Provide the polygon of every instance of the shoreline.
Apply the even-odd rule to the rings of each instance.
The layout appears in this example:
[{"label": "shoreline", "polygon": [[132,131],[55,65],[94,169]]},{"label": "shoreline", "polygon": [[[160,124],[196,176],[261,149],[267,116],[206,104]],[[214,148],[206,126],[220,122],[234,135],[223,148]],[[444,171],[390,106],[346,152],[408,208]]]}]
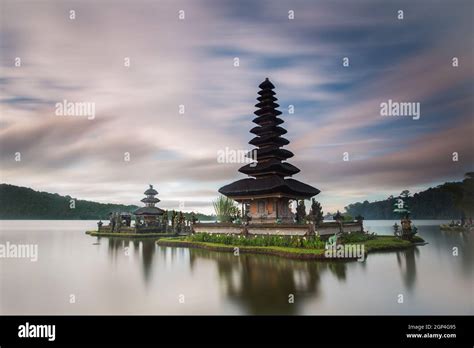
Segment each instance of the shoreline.
[{"label": "shoreline", "polygon": [[[294,248],[271,246],[253,246],[231,245],[205,242],[187,241],[180,237],[174,238],[165,238],[161,239],[156,242],[158,246],[194,248],[220,252],[234,252],[236,247],[240,253],[253,254],[259,254],[275,256],[292,259],[305,260],[334,261],[355,261],[360,257],[356,255],[352,257],[325,257],[325,249]],[[369,253],[380,252],[385,252],[405,250],[413,247],[427,244],[422,238],[418,237],[417,242],[412,242],[400,239],[390,236],[380,236],[376,239],[358,243],[349,243],[341,245],[364,245],[365,251],[365,258]]]},{"label": "shoreline", "polygon": [[159,238],[164,237],[168,238],[177,236],[175,235],[177,234],[151,233],[126,233],[106,232],[90,231],[86,231],[85,234],[95,237],[107,237],[128,238]]}]

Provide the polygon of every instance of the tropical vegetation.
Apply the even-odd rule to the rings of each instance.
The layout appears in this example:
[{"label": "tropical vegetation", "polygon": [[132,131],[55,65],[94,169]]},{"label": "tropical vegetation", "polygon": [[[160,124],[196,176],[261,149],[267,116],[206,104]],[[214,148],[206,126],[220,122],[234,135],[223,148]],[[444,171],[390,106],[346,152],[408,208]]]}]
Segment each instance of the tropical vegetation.
[{"label": "tropical vegetation", "polygon": [[413,219],[460,219],[463,215],[466,217],[474,217],[474,184],[473,173],[467,173],[465,179],[461,182],[452,182],[443,184],[412,195],[406,190],[402,191],[398,197],[391,196],[384,200],[372,202],[366,201],[351,204],[345,207],[347,214],[354,216],[360,215],[367,220],[384,219],[396,220],[400,215],[393,211],[398,198],[403,196],[403,200],[410,208],[410,217]]},{"label": "tropical vegetation", "polygon": [[236,205],[235,201],[227,197],[220,195],[214,202],[213,200],[213,205],[217,218],[219,222],[231,222],[238,219],[240,216],[240,211]]},{"label": "tropical vegetation", "polygon": [[301,248],[324,249],[325,245],[325,242],[321,241],[319,237],[315,236],[308,237],[302,236],[288,236],[266,235],[257,235],[247,236],[224,234],[197,233],[186,237],[185,241],[197,242],[214,243],[239,246],[275,246],[284,247]]}]

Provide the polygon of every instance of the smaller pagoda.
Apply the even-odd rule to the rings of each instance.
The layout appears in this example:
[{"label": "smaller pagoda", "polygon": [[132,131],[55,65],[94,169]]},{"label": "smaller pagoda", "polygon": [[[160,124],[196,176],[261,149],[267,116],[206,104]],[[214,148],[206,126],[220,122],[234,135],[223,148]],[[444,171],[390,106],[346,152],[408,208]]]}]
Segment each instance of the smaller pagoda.
[{"label": "smaller pagoda", "polygon": [[410,218],[410,211],[408,206],[402,198],[408,198],[408,194],[400,196],[394,204],[394,208],[393,212],[401,217],[401,221],[400,219],[402,230],[400,234],[396,223],[394,226],[394,234],[404,239],[412,240],[413,236],[417,233],[417,228],[414,226],[412,226],[412,222]]},{"label": "smaller pagoda", "polygon": [[154,186],[150,184],[148,189],[144,193],[146,197],[141,200],[141,202],[146,203],[144,207],[139,208],[133,212],[134,215],[142,219],[145,225],[148,226],[158,225],[160,221],[158,217],[164,214],[163,210],[155,206],[156,202],[157,203],[161,201],[155,197],[159,193],[152,187]]}]

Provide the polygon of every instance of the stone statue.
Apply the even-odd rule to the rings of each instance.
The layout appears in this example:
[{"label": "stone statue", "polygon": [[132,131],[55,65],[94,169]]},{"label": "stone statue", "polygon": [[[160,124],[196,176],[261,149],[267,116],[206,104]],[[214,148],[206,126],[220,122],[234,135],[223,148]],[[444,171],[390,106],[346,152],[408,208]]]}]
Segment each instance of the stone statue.
[{"label": "stone statue", "polygon": [[338,209],[336,215],[333,216],[335,217],[333,217],[335,221],[343,221],[343,216],[339,211]]},{"label": "stone statue", "polygon": [[400,236],[399,226],[395,221],[395,224],[393,226],[394,231],[394,235],[398,237],[399,236]]},{"label": "stone statue", "polygon": [[178,230],[179,226],[178,227],[179,223],[179,216],[178,212],[174,212],[174,219],[173,217],[175,232]]},{"label": "stone statue", "polygon": [[176,224],[177,221],[176,220],[177,214],[175,210],[172,210],[171,215],[171,226],[173,231],[174,231]]},{"label": "stone statue", "polygon": [[177,227],[178,233],[183,231],[185,220],[184,214],[180,211],[177,218]]},{"label": "stone statue", "polygon": [[411,221],[407,215],[406,217],[401,220],[401,223],[403,234],[411,233]]},{"label": "stone statue", "polygon": [[296,211],[296,217],[297,223],[301,224],[305,222],[306,216],[306,208],[303,200],[302,200],[297,204]]},{"label": "stone statue", "polygon": [[111,213],[110,217],[110,221],[111,231],[112,233],[115,229],[116,221],[115,217],[115,213]]},{"label": "stone statue", "polygon": [[328,242],[326,244],[326,249],[331,248],[331,247],[334,248],[338,245],[337,244],[339,238],[342,234],[340,231],[339,233],[335,233],[335,234],[328,238]]},{"label": "stone statue", "polygon": [[402,230],[401,236],[404,239],[412,240],[413,236],[417,233],[417,229],[414,225],[412,228],[411,222],[412,222],[410,219],[408,214],[401,220]]},{"label": "stone statue", "polygon": [[162,216],[162,222],[161,220],[163,231],[166,232],[166,229],[167,231],[169,221],[168,220],[168,212],[166,211],[165,210]]},{"label": "stone statue", "polygon": [[120,213],[115,213],[115,219],[116,221],[115,226],[115,230],[116,232],[120,232],[121,226],[122,226],[122,222]]},{"label": "stone statue", "polygon": [[198,220],[196,217],[194,212],[191,212],[191,224],[195,224]]}]

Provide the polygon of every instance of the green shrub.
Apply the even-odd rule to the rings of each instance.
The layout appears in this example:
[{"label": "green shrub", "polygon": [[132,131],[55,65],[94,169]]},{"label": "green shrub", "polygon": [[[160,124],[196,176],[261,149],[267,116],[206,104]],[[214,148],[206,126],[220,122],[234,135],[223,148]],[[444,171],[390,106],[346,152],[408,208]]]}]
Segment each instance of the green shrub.
[{"label": "green shrub", "polygon": [[252,235],[248,236],[225,234],[196,233],[185,238],[188,241],[214,243],[229,245],[246,246],[259,246],[263,247],[268,246],[288,247],[297,248],[324,249],[325,243],[316,236],[307,237],[301,236],[288,236],[266,235]]},{"label": "green shrub", "polygon": [[233,200],[221,195],[213,202],[214,209],[218,220],[221,222],[231,222],[237,219],[240,215],[240,211]]},{"label": "green shrub", "polygon": [[354,232],[356,233],[345,233],[341,236],[339,237],[339,241],[342,243],[358,243],[374,239],[377,238],[375,234],[364,233],[360,232],[361,233]]}]

